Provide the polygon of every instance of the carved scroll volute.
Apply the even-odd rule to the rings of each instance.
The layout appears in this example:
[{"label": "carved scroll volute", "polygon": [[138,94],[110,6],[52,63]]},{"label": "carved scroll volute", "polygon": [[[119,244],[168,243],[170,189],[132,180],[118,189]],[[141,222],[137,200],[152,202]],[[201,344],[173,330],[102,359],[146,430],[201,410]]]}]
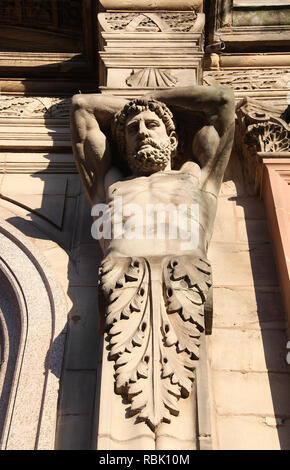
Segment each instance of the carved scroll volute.
[{"label": "carved scroll volute", "polygon": [[194,372],[199,354],[200,337],[204,330],[204,306],[208,290],[211,285],[211,272],[209,263],[205,260],[187,256],[157,260],[141,258],[122,258],[114,259],[109,256],[103,261],[100,272],[100,285],[107,300],[106,323],[110,344],[109,358],[115,361],[116,379],[116,391],[128,398],[131,403],[131,415],[137,414],[137,420],[145,421],[153,431],[162,422],[171,422],[170,415],[179,415],[178,399],[189,397],[195,375]]}]

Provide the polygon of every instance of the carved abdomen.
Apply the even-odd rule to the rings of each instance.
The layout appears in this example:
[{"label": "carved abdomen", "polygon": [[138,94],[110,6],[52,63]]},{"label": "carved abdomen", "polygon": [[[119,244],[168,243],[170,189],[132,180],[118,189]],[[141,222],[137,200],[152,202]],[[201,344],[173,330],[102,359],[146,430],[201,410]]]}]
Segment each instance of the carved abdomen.
[{"label": "carved abdomen", "polygon": [[110,208],[112,224],[112,240],[107,240],[107,247],[119,256],[153,256],[168,255],[182,252],[191,253],[195,250],[200,250],[205,254],[205,237],[202,220],[202,194],[198,188],[198,178],[190,174],[173,171],[168,172],[159,172],[147,177],[141,177],[116,183],[110,187],[108,202]]}]

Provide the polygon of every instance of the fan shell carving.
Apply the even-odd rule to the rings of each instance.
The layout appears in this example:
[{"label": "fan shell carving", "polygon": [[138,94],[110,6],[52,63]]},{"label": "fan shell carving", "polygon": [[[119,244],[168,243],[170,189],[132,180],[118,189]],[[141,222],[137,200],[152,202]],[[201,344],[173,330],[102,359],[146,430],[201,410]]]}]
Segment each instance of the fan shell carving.
[{"label": "fan shell carving", "polygon": [[131,87],[138,88],[163,88],[174,87],[177,83],[177,78],[171,75],[169,71],[167,70],[158,69],[149,67],[144,69],[138,70],[133,70],[130,76],[126,80],[126,84]]}]

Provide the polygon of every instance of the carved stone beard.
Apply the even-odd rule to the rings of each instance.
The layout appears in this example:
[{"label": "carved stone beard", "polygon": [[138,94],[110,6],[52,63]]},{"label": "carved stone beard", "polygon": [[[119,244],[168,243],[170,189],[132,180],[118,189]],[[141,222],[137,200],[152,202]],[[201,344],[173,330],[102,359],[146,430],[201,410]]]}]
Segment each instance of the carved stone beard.
[{"label": "carved stone beard", "polygon": [[[140,142],[139,150],[135,154],[127,155],[127,161],[129,166],[133,173],[140,176],[149,174],[164,170],[168,164],[171,160],[172,153],[172,149],[170,140],[165,143],[158,143],[154,140],[150,138],[146,138]],[[148,147],[144,148],[142,147],[148,144]]]}]

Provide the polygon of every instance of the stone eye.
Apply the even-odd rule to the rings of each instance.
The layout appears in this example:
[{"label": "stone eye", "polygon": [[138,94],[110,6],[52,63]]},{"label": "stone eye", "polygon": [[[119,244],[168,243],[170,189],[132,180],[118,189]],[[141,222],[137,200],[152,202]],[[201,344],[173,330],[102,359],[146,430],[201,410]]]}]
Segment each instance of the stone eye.
[{"label": "stone eye", "polygon": [[138,126],[137,124],[133,124],[129,126],[128,127],[127,129],[129,134],[134,134],[138,132]]},{"label": "stone eye", "polygon": [[159,126],[159,124],[157,122],[153,121],[147,121],[146,123],[146,127],[149,129],[153,129]]}]

